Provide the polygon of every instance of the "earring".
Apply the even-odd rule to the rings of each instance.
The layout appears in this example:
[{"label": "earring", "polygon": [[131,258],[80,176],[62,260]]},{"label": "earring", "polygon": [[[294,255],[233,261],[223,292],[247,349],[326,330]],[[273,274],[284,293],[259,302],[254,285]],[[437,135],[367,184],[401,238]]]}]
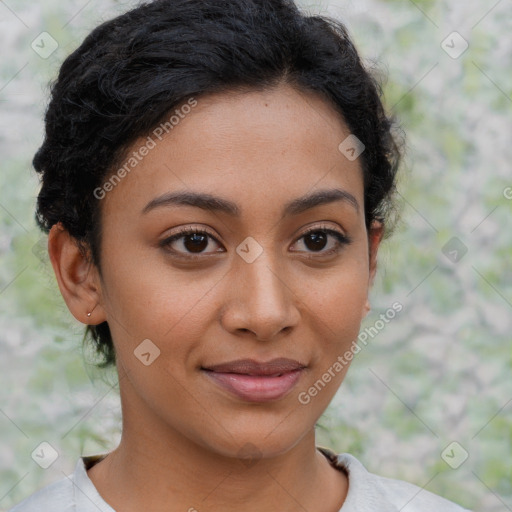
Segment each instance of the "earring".
[{"label": "earring", "polygon": [[92,312],[95,308],[97,304],[96,304],[93,309],[92,311],[87,313],[87,317],[90,317]]}]

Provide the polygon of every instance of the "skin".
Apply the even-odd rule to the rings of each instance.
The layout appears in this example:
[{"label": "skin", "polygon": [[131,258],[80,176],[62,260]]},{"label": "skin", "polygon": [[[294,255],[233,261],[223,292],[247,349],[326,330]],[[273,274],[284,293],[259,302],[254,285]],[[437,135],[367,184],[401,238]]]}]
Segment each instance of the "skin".
[{"label": "skin", "polygon": [[[270,90],[200,96],[197,106],[102,200],[102,276],[79,252],[73,239],[57,224],[49,235],[49,252],[62,295],[75,318],[84,323],[109,322],[116,350],[124,428],[119,446],[87,473],[101,495],[114,509],[129,512],[143,509],[155,511],[260,510],[337,512],[346,498],[348,483],[344,473],[336,469],[316,450],[314,426],[344,379],[348,364],[305,406],[298,401],[299,392],[308,390],[356,340],[362,320],[369,310],[368,295],[374,276],[382,226],[375,222],[369,231],[365,227],[363,182],[360,158],[350,162],[337,148],[350,133],[342,119],[327,102],[312,93],[300,93],[286,84]],[[264,403],[247,402],[214,385],[199,368],[246,357],[265,362],[276,357],[288,357],[308,364],[296,386],[284,398]],[[141,211],[148,202],[165,192],[184,190],[209,193],[236,202],[242,213],[240,217],[178,205],[156,208],[143,215]],[[217,240],[207,239],[196,261],[178,257],[157,243],[176,233],[179,226],[205,229]],[[317,190],[339,188],[353,195],[359,206],[358,210],[347,200],[318,205],[297,215],[281,216],[282,207],[289,201]],[[350,245],[341,245],[337,253],[323,256],[338,244],[332,235],[318,249],[302,235],[311,227],[334,229],[352,239]],[[147,367],[133,353],[144,339],[151,339],[161,354]],[[250,264],[234,251],[250,235],[264,251]],[[183,255],[190,255],[190,238],[173,241],[171,248]],[[244,450],[253,451],[252,461],[243,459]],[[134,151],[143,144],[145,137],[133,145]]]}]

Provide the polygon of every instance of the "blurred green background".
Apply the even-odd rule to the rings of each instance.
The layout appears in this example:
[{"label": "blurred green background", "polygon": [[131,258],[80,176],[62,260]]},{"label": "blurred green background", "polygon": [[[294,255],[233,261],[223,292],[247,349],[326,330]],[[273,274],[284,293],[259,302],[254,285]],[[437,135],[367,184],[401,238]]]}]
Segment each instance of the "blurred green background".
[{"label": "blurred green background", "polygon": [[[357,456],[369,470],[380,475],[407,480],[478,512],[512,510],[512,228],[512,169],[512,4],[508,1],[367,0],[297,2],[311,12],[337,17],[345,22],[368,66],[383,76],[386,108],[398,116],[408,139],[399,190],[403,216],[394,236],[382,245],[379,272],[372,294],[372,309],[361,330],[375,326],[380,314],[399,301],[404,307],[357,355],[343,385],[317,426],[318,444]],[[33,217],[38,182],[30,162],[43,137],[42,119],[48,96],[48,82],[54,78],[62,61],[98,23],[129,9],[136,2],[105,0],[46,0],[44,4],[20,0],[0,2],[2,58],[0,68],[0,380],[0,510],[5,510],[40,488],[71,473],[78,457],[115,449],[120,438],[120,406],[115,372],[96,370],[92,353],[80,350],[84,327],[71,316],[60,295],[46,251],[46,238],[37,230]],[[56,462],[44,471],[31,458],[32,451],[45,440],[60,453]],[[30,44],[45,30],[59,43],[50,56],[36,54]],[[456,456],[467,451],[468,459],[454,470],[441,455],[451,442],[456,442]]]}]

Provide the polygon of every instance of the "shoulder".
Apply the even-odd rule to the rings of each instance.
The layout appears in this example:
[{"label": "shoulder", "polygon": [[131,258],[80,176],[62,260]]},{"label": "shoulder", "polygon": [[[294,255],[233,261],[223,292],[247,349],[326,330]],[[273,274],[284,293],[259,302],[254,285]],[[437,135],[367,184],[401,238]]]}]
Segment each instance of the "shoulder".
[{"label": "shoulder", "polygon": [[335,466],[345,471],[348,477],[349,486],[346,500],[340,512],[364,511],[377,510],[384,512],[430,512],[434,510],[438,512],[471,512],[457,504],[411,483],[397,479],[389,478],[370,473],[358,459],[352,455],[347,453],[335,454],[329,450],[321,448]]},{"label": "shoulder", "polygon": [[112,508],[101,498],[87,474],[87,470],[96,462],[104,458],[106,454],[79,457],[73,473],[37,491],[16,505],[7,512],[39,512],[43,511],[60,512],[114,512]]},{"label": "shoulder", "polygon": [[39,512],[43,510],[50,510],[53,512],[70,512],[74,510],[73,499],[73,485],[69,477],[65,477],[37,491],[16,505],[7,512]]}]

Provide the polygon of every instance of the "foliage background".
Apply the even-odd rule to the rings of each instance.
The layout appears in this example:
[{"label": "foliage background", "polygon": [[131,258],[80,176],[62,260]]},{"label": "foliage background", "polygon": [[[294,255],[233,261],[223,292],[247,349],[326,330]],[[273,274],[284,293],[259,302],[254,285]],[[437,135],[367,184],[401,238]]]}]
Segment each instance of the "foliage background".
[{"label": "foliage background", "polygon": [[[387,110],[396,113],[407,136],[407,153],[399,189],[403,212],[397,232],[382,246],[379,274],[372,292],[373,309],[361,328],[371,327],[395,300],[404,305],[403,311],[373,338],[355,359],[343,385],[318,425],[318,444],[356,455],[371,472],[409,481],[476,511],[512,511],[512,355],[511,351],[512,303],[512,239],[510,194],[504,193],[512,184],[512,84],[512,6],[509,1],[365,0],[298,2],[310,11],[341,18],[347,25],[369,67],[376,64],[387,79],[384,88]],[[48,93],[48,82],[54,78],[62,61],[98,23],[134,6],[135,1],[93,0],[44,1],[10,0],[0,2],[0,33],[2,53],[0,68],[0,380],[0,510],[6,510],[36,490],[71,473],[79,456],[112,450],[120,439],[120,407],[115,373],[96,370],[92,354],[80,352],[84,326],[72,318],[60,295],[46,251],[46,239],[37,229],[32,215],[39,186],[30,160],[42,141],[42,121]],[[57,461],[45,471],[35,464],[30,453],[44,440],[60,452]],[[46,60],[34,53],[30,43],[44,30],[58,41],[59,48]],[[457,60],[448,56],[440,43],[455,30],[469,42],[469,47]],[[440,454],[454,440],[470,454],[458,469],[450,468]],[[468,250],[456,264],[447,257],[451,237],[457,237]]]}]

